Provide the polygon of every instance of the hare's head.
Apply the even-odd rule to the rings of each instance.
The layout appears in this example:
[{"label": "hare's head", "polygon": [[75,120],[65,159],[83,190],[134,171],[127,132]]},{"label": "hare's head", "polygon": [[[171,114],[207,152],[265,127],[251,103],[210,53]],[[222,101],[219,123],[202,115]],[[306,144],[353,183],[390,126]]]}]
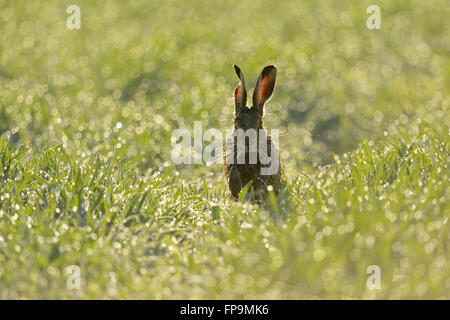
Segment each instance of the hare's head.
[{"label": "hare's head", "polygon": [[267,66],[263,69],[256,83],[253,95],[251,108],[246,106],[247,92],[242,72],[238,66],[234,65],[234,68],[240,82],[239,86],[235,90],[234,94],[235,102],[235,129],[241,129],[245,130],[262,128],[262,121],[264,114],[264,103],[269,100],[273,92],[277,75],[277,70],[273,65]]}]

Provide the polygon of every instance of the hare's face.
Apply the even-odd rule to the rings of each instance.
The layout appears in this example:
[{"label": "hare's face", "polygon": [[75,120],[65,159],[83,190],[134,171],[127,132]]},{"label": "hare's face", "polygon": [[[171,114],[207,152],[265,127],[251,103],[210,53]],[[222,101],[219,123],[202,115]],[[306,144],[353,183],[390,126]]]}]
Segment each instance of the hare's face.
[{"label": "hare's face", "polygon": [[252,129],[258,130],[256,129],[262,128],[262,118],[260,112],[254,107],[249,108],[247,107],[242,107],[236,116],[234,122],[235,129],[241,129],[245,130]]}]

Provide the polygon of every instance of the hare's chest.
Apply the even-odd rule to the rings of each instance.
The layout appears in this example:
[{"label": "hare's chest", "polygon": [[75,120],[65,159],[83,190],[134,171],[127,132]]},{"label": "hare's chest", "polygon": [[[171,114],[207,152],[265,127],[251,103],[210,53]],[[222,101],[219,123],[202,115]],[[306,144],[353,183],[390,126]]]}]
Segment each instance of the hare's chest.
[{"label": "hare's chest", "polygon": [[244,185],[248,183],[249,181],[253,180],[255,181],[259,175],[260,170],[260,166],[256,164],[238,164],[237,167],[240,174],[241,180],[243,184]]}]

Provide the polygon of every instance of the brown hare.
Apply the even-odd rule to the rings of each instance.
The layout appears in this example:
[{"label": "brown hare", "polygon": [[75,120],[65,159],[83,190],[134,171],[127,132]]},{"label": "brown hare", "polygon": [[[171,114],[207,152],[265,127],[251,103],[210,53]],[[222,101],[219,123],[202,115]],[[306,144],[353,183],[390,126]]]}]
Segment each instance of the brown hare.
[{"label": "brown hare", "polygon": [[[271,136],[267,134],[263,127],[264,105],[271,97],[274,89],[277,75],[277,69],[271,65],[264,68],[259,76],[254,89],[251,108],[246,106],[247,94],[243,75],[239,67],[234,64],[234,68],[240,82],[234,93],[235,106],[234,119],[234,132],[231,138],[227,142],[225,153],[225,174],[231,193],[234,198],[238,198],[242,189],[247,183],[251,182],[249,193],[253,198],[258,200],[266,198],[268,191],[272,190],[277,194],[279,190],[281,176],[280,171],[278,151],[273,144]],[[239,133],[244,135],[239,142]],[[269,166],[273,170],[267,170]]]}]

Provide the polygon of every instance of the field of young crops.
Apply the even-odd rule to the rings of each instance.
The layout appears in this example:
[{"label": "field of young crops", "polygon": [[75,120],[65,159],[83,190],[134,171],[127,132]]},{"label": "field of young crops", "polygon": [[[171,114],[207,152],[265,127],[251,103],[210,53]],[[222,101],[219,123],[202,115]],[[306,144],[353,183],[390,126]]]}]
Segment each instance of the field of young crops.
[{"label": "field of young crops", "polygon": [[[102,1],[26,1],[0,0],[0,299],[27,298],[107,299],[112,298],[167,299],[277,299],[430,298],[450,299],[450,173],[449,169],[450,41],[449,5],[443,0],[211,1],[202,0]],[[216,128],[222,131],[233,127],[233,92],[238,83],[232,64],[240,65],[250,90],[263,66],[275,64],[279,72],[273,99],[266,104],[264,127],[280,130],[279,146],[284,185],[278,197],[273,194],[262,204],[231,200],[221,164],[174,165],[171,160],[174,130],[184,128],[194,132],[194,121],[202,121],[203,129]],[[366,25],[368,5],[380,6],[381,29],[369,30]],[[68,29],[66,8],[75,3],[81,11],[80,30]],[[379,287],[368,286],[374,268],[379,271]]]}]

